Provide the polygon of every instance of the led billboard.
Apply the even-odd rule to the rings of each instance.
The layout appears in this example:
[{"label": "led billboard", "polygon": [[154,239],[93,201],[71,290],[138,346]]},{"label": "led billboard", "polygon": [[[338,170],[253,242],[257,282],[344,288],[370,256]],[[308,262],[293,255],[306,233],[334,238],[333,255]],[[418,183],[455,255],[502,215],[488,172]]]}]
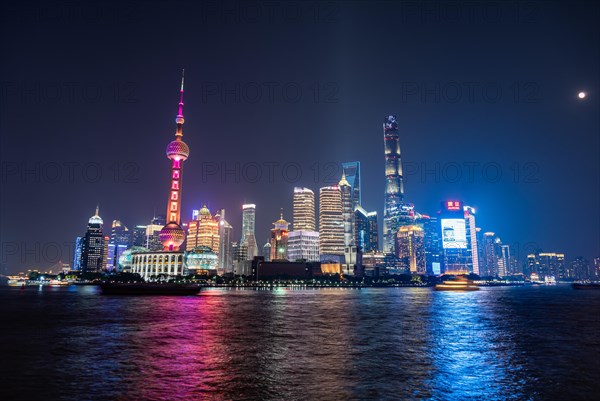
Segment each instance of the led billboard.
[{"label": "led billboard", "polygon": [[464,219],[441,219],[442,245],[444,249],[466,249],[467,247],[466,225]]}]

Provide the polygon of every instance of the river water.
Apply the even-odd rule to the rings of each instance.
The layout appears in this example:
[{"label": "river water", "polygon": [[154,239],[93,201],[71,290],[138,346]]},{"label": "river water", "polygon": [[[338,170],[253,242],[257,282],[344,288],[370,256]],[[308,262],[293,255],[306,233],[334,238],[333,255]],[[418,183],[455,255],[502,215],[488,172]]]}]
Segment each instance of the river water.
[{"label": "river water", "polygon": [[566,286],[484,288],[476,292],[436,292],[428,288],[304,289],[249,290],[205,289],[196,297],[131,297],[103,296],[96,286],[74,286],[66,288],[0,288],[0,399],[53,400],[224,400],[354,400],[377,399],[491,400],[600,399],[600,291],[578,291]]}]

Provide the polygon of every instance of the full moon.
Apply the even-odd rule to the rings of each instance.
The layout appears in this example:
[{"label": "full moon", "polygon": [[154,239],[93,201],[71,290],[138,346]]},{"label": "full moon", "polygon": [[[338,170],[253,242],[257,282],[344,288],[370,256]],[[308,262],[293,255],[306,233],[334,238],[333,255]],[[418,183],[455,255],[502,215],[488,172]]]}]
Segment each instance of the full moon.
[{"label": "full moon", "polygon": [[586,93],[582,91],[583,92],[579,92],[578,95],[578,96],[580,99],[584,99],[587,95]]}]

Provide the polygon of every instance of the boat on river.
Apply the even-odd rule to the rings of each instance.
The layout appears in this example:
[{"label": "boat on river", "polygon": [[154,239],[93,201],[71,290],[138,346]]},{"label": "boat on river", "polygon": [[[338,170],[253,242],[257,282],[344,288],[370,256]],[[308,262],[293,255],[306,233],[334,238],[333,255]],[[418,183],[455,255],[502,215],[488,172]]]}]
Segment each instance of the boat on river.
[{"label": "boat on river", "polygon": [[435,285],[434,289],[438,291],[475,291],[480,289],[473,281],[468,279],[465,277],[456,277],[451,279],[446,280],[439,284]]}]

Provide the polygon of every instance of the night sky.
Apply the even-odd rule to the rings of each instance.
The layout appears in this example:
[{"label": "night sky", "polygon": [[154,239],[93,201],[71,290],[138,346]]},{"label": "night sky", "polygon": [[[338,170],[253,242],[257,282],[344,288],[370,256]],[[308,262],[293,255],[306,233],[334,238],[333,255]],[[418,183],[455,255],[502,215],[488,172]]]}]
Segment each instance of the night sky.
[{"label": "night sky", "polygon": [[[2,51],[0,113],[2,171],[0,217],[2,256],[10,274],[30,268],[46,269],[59,259],[72,264],[72,254],[67,245],[83,234],[98,202],[106,228],[117,218],[130,228],[148,223],[154,213],[165,214],[170,166],[164,150],[174,136],[181,68],[186,70],[184,139],[192,150],[183,172],[183,221],[205,202],[213,212],[223,206],[238,238],[240,234],[242,202],[257,203],[257,238],[262,248],[281,207],[290,222],[293,186],[305,186],[314,189],[339,180],[341,171],[331,168],[344,161],[361,161],[364,208],[383,213],[384,169],[382,121],[387,114],[397,114],[405,173],[405,198],[421,213],[436,214],[443,199],[458,199],[477,209],[477,226],[498,235],[520,255],[535,248],[589,258],[600,256],[599,63],[599,8],[591,2],[402,2],[243,2],[175,3],[124,2],[119,5],[52,2],[2,5],[0,26]],[[221,177],[222,167],[238,172]],[[582,90],[589,94],[583,101],[576,96]]]}]

